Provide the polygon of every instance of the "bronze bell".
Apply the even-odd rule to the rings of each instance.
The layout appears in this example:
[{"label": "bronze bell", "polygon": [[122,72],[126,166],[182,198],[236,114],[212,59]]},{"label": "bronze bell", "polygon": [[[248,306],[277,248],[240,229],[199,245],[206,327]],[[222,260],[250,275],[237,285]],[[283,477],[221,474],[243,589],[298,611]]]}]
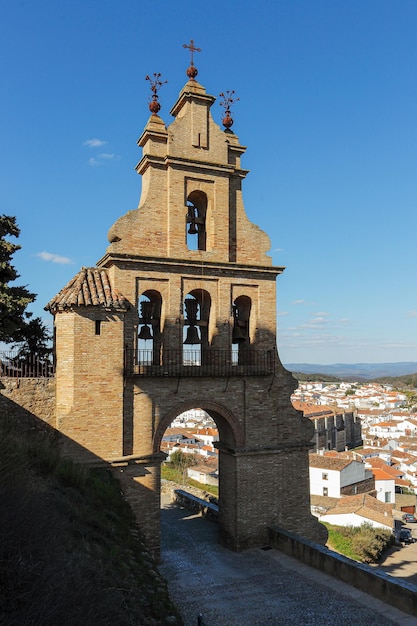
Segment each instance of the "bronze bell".
[{"label": "bronze bell", "polygon": [[201,344],[201,338],[200,338],[198,330],[196,326],[188,326],[186,337],[183,343],[193,345],[197,344]]},{"label": "bronze bell", "polygon": [[148,340],[152,339],[152,335],[151,330],[149,326],[145,324],[145,325],[142,326],[138,335],[138,338],[142,340]]},{"label": "bronze bell", "polygon": [[243,331],[239,326],[234,326],[232,334],[232,343],[235,344],[241,343],[245,341],[246,339],[245,333]]},{"label": "bronze bell", "polygon": [[193,234],[193,235],[198,233],[198,230],[195,221],[193,221],[195,220],[191,221],[188,231],[188,234]]}]

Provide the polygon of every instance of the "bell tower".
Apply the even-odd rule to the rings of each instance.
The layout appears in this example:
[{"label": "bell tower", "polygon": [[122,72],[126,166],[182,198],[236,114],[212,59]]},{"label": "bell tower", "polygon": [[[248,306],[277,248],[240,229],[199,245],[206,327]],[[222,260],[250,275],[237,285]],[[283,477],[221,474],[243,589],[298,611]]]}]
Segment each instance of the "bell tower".
[{"label": "bell tower", "polygon": [[[95,268],[86,268],[47,305],[55,317],[57,358],[57,427],[72,441],[123,470],[123,480],[149,542],[158,550],[161,441],[165,430],[176,416],[190,408],[202,408],[212,416],[219,431],[219,538],[223,544],[235,550],[266,544],[269,526],[276,525],[322,543],[327,533],[310,513],[308,455],[314,428],[289,401],[297,382],[280,363],[276,345],[276,278],[285,268],[271,266],[269,237],[246,217],[241,185],[248,172],[240,165],[245,149],[232,129],[231,107],[234,91],[221,94],[225,111],[222,130],[214,121],[210,110],[215,100],[198,81],[193,55],[198,50],[190,41],[191,64],[187,70],[188,79],[170,112],[174,119],[167,127],[160,116],[159,92],[164,84],[159,73],[147,78],[151,86],[150,116],[138,142],[143,154],[135,170],[142,176],[142,191],[138,207],[119,218],[109,230],[109,246]],[[76,372],[78,350],[86,353],[82,379]],[[86,297],[93,291],[97,299]]]}]

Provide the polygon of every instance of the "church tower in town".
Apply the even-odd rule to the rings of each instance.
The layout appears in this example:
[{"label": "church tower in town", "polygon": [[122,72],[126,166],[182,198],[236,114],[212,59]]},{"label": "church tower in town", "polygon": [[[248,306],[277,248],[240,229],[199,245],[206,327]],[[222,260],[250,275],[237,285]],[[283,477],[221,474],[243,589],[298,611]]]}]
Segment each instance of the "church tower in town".
[{"label": "church tower in town", "polygon": [[65,451],[81,460],[107,462],[118,472],[150,545],[158,552],[159,538],[160,465],[164,458],[159,448],[165,430],[177,415],[192,408],[202,408],[215,420],[219,433],[219,540],[235,551],[267,543],[268,528],[275,525],[323,544],[327,532],[310,513],[308,454],[314,427],[289,401],[297,382],[280,362],[276,345],[276,278],[285,268],[271,266],[269,237],[246,216],[242,195],[242,183],[248,172],[240,165],[245,149],[232,129],[231,107],[234,92],[220,94],[225,110],[222,129],[212,118],[211,108],[215,100],[198,81],[192,54],[197,50],[191,40],[191,64],[187,71],[188,79],[171,110],[173,120],[167,127],[160,115],[159,91],[163,83],[159,74],[149,77],[151,92],[150,117],[138,142],[143,154],[135,170],[142,176],[142,192],[138,208],[120,217],[110,229],[107,251],[94,268],[85,268],[46,306],[54,316],[56,344],[56,428],[62,433]]}]

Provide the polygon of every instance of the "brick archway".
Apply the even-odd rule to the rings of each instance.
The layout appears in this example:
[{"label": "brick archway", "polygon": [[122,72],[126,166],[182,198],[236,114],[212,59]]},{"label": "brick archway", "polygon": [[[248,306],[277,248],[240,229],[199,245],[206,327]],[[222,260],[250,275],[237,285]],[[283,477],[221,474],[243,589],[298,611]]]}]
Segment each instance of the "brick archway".
[{"label": "brick archway", "polygon": [[[214,421],[219,431],[219,435],[220,441],[225,445],[230,444],[235,450],[244,446],[244,434],[241,426],[238,421],[230,411],[224,406],[216,402],[209,400],[204,400],[198,403],[198,407],[206,411]],[[195,401],[189,401],[180,404],[167,412],[161,420],[153,438],[153,452],[157,454],[160,450],[161,443],[164,433],[174,419],[183,412],[197,407]]]}]

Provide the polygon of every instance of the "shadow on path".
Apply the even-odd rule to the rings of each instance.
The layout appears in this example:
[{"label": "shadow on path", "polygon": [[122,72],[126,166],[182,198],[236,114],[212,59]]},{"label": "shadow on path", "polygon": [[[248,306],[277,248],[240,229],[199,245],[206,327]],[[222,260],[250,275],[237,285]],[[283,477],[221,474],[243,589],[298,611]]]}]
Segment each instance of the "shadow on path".
[{"label": "shadow on path", "polygon": [[181,612],[186,626],[197,626],[199,613],[203,616],[203,626],[261,626],[265,625],[330,626],[351,626],[352,622],[361,626],[389,626],[395,624],[410,626],[417,624],[417,619],[293,559],[276,550],[270,549],[254,549],[239,553],[229,551],[217,543],[217,524],[169,503],[161,511],[161,564],[159,569],[167,581],[171,598]]}]

